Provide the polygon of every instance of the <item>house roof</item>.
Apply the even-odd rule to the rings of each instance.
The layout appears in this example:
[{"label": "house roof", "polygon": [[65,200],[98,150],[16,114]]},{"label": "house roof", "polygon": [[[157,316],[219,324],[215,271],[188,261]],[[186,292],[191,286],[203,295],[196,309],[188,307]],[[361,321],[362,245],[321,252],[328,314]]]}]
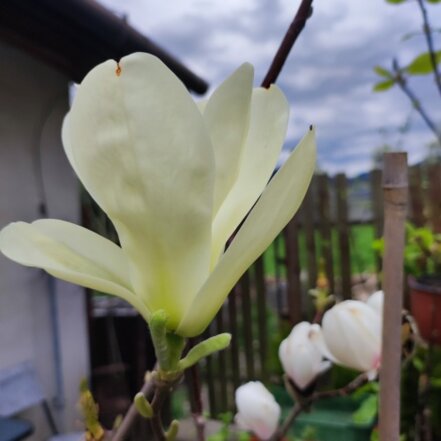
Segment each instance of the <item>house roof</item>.
[{"label": "house roof", "polygon": [[89,70],[96,65],[108,59],[118,59],[128,54],[139,51],[151,53],[159,57],[183,82],[191,90],[200,94],[205,93],[208,86],[206,82],[195,74],[155,43],[130,26],[124,19],[117,16],[93,0],[16,0],[12,1],[0,1],[0,38],[9,43],[19,47],[36,57],[45,61],[63,72],[74,81],[80,82]]}]

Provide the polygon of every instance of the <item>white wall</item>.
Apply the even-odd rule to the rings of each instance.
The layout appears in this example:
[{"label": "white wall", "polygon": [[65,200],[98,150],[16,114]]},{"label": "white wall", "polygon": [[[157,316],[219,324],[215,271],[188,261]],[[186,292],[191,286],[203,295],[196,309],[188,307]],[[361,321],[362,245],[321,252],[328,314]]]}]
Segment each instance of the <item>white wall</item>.
[{"label": "white wall", "polygon": [[[78,223],[80,215],[77,181],[64,155],[60,137],[61,122],[68,106],[68,79],[43,63],[34,59],[20,51],[0,43],[0,56],[2,67],[0,71],[0,228],[15,220],[32,221],[41,217],[38,205],[47,200],[48,216]],[[46,274],[40,270],[21,267],[0,255],[0,369],[27,360],[33,360],[51,403],[56,394],[54,355],[49,304],[48,281]],[[84,291],[80,288],[57,280],[55,284],[57,308],[60,324],[61,357],[63,380],[64,407],[53,407],[57,423],[64,431],[78,428],[78,415],[75,407],[78,397],[78,387],[80,380],[88,375],[89,368],[86,313]],[[48,430],[40,408],[27,413],[35,422],[37,430],[31,440],[40,441],[46,438]]]}]

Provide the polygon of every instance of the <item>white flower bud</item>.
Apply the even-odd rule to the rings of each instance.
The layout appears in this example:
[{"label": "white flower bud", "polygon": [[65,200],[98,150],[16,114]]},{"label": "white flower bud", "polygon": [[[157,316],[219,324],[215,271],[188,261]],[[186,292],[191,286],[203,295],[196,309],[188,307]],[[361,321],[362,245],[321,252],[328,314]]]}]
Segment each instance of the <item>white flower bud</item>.
[{"label": "white flower bud", "polygon": [[320,331],[319,325],[313,325],[307,322],[301,322],[294,327],[289,335],[281,344],[279,348],[279,355],[284,371],[299,389],[303,390],[321,373],[330,367],[329,361],[324,361],[322,353],[314,342],[315,337]]},{"label": "white flower bud", "polygon": [[327,348],[322,347],[322,352],[336,363],[359,371],[374,373],[379,368],[381,357],[381,338],[382,326],[381,317],[375,309],[360,301],[348,300],[336,305],[325,313],[322,323],[323,341]]},{"label": "white flower bud", "polygon": [[371,296],[367,299],[366,304],[373,308],[380,316],[380,318],[382,318],[383,310],[384,298],[384,294],[382,290],[379,290],[370,295]]},{"label": "white flower bud", "polygon": [[281,412],[280,407],[272,395],[260,381],[253,381],[240,386],[236,391],[235,396],[238,412],[235,417],[236,422],[240,428],[253,432],[260,440],[268,440],[275,432],[277,428]]}]

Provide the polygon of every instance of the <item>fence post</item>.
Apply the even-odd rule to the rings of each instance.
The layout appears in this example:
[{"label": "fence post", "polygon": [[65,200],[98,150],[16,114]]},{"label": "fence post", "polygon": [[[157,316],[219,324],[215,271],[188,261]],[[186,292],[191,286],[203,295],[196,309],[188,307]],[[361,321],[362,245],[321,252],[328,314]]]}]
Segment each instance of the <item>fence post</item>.
[{"label": "fence post", "polygon": [[299,323],[302,319],[302,297],[300,275],[300,265],[298,241],[298,232],[297,215],[287,225],[284,230],[285,245],[286,255],[285,259],[286,265],[287,289],[287,299],[288,317],[292,325]]},{"label": "fence post", "polygon": [[416,165],[409,169],[409,193],[410,201],[409,199],[410,209],[410,221],[418,227],[422,227],[426,224],[425,201],[423,187],[424,182],[423,179],[422,169],[420,165]]},{"label": "fence post", "polygon": [[430,211],[430,215],[432,227],[435,232],[441,233],[441,164],[437,163],[439,164],[434,164],[429,167],[429,183]]},{"label": "fence post", "polygon": [[331,217],[329,190],[329,178],[325,173],[317,176],[319,208],[320,222],[321,246],[321,256],[324,260],[326,275],[329,285],[329,289],[331,293],[335,292],[333,257]]},{"label": "fence post", "polygon": [[401,366],[401,318],[403,291],[403,264],[405,233],[405,222],[407,211],[408,188],[407,165],[407,153],[388,153],[384,155],[383,189],[384,193],[384,216],[385,220],[384,229],[385,250],[383,260],[383,287],[384,293],[383,326],[380,383],[380,394],[379,427],[380,441],[399,441],[400,429],[400,388]]},{"label": "fence post", "polygon": [[337,216],[337,226],[339,237],[340,260],[341,268],[341,291],[344,299],[351,299],[351,270],[350,251],[349,240],[350,228],[348,224],[348,214],[347,191],[347,180],[345,174],[338,174],[336,178]]}]

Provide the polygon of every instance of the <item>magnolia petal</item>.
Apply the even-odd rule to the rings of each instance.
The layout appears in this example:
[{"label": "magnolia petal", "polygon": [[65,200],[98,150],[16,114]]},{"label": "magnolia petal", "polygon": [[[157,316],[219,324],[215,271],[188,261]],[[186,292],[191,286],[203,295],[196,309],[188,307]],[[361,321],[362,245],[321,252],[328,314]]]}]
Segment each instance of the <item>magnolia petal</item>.
[{"label": "magnolia petal", "polygon": [[114,243],[86,229],[65,221],[47,219],[34,222],[30,224],[23,222],[11,223],[0,232],[0,250],[8,258],[23,265],[44,269],[50,274],[66,281],[121,297],[133,305],[144,317],[148,318],[148,310],[133,293],[128,278],[129,270],[127,261],[121,249]]},{"label": "magnolia petal", "polygon": [[198,293],[178,329],[180,335],[191,337],[200,334],[207,326],[221,306],[231,289],[245,271],[270,244],[297,211],[305,195],[314,171],[316,158],[315,135],[312,128],[305,136],[283,166],[271,181],[258,201],[232,243]]},{"label": "magnolia petal", "polygon": [[273,435],[277,428],[278,422],[280,418],[281,411],[280,407],[272,395],[260,381],[251,381],[239,387],[235,393],[235,399],[238,412],[236,416],[236,421],[243,429],[251,431],[257,435],[262,440],[267,440]]},{"label": "magnolia petal", "polygon": [[169,317],[168,325],[172,328],[176,326],[192,298],[207,276],[210,254],[214,158],[210,140],[201,114],[187,90],[175,75],[156,57],[146,54],[136,53],[121,59],[119,64],[111,60],[96,67],[87,75],[79,88],[69,115],[65,133],[66,150],[70,151],[76,171],[88,191],[114,223],[123,249],[131,264],[131,277],[134,290],[143,296],[152,312],[161,309],[166,310]]},{"label": "magnolia petal", "polygon": [[378,367],[378,362],[381,350],[381,320],[378,314],[375,310],[364,303],[359,301],[348,300],[338,304],[325,313],[322,323],[323,334],[327,346],[335,358],[337,363],[361,371],[368,371],[374,368]]},{"label": "magnolia petal", "polygon": [[253,77],[253,66],[246,63],[240,67],[216,89],[203,108],[203,115],[205,123],[210,135],[214,151],[216,168],[213,209],[214,215],[231,188],[237,176],[243,145],[248,131]]},{"label": "magnolia petal", "polygon": [[289,105],[284,95],[277,86],[273,85],[268,89],[260,88],[255,88],[252,95],[251,106],[250,125],[240,163],[237,179],[222,204],[213,222],[212,268],[222,253],[226,242],[256,201],[266,186],[276,165],[284,140],[288,123]]}]

